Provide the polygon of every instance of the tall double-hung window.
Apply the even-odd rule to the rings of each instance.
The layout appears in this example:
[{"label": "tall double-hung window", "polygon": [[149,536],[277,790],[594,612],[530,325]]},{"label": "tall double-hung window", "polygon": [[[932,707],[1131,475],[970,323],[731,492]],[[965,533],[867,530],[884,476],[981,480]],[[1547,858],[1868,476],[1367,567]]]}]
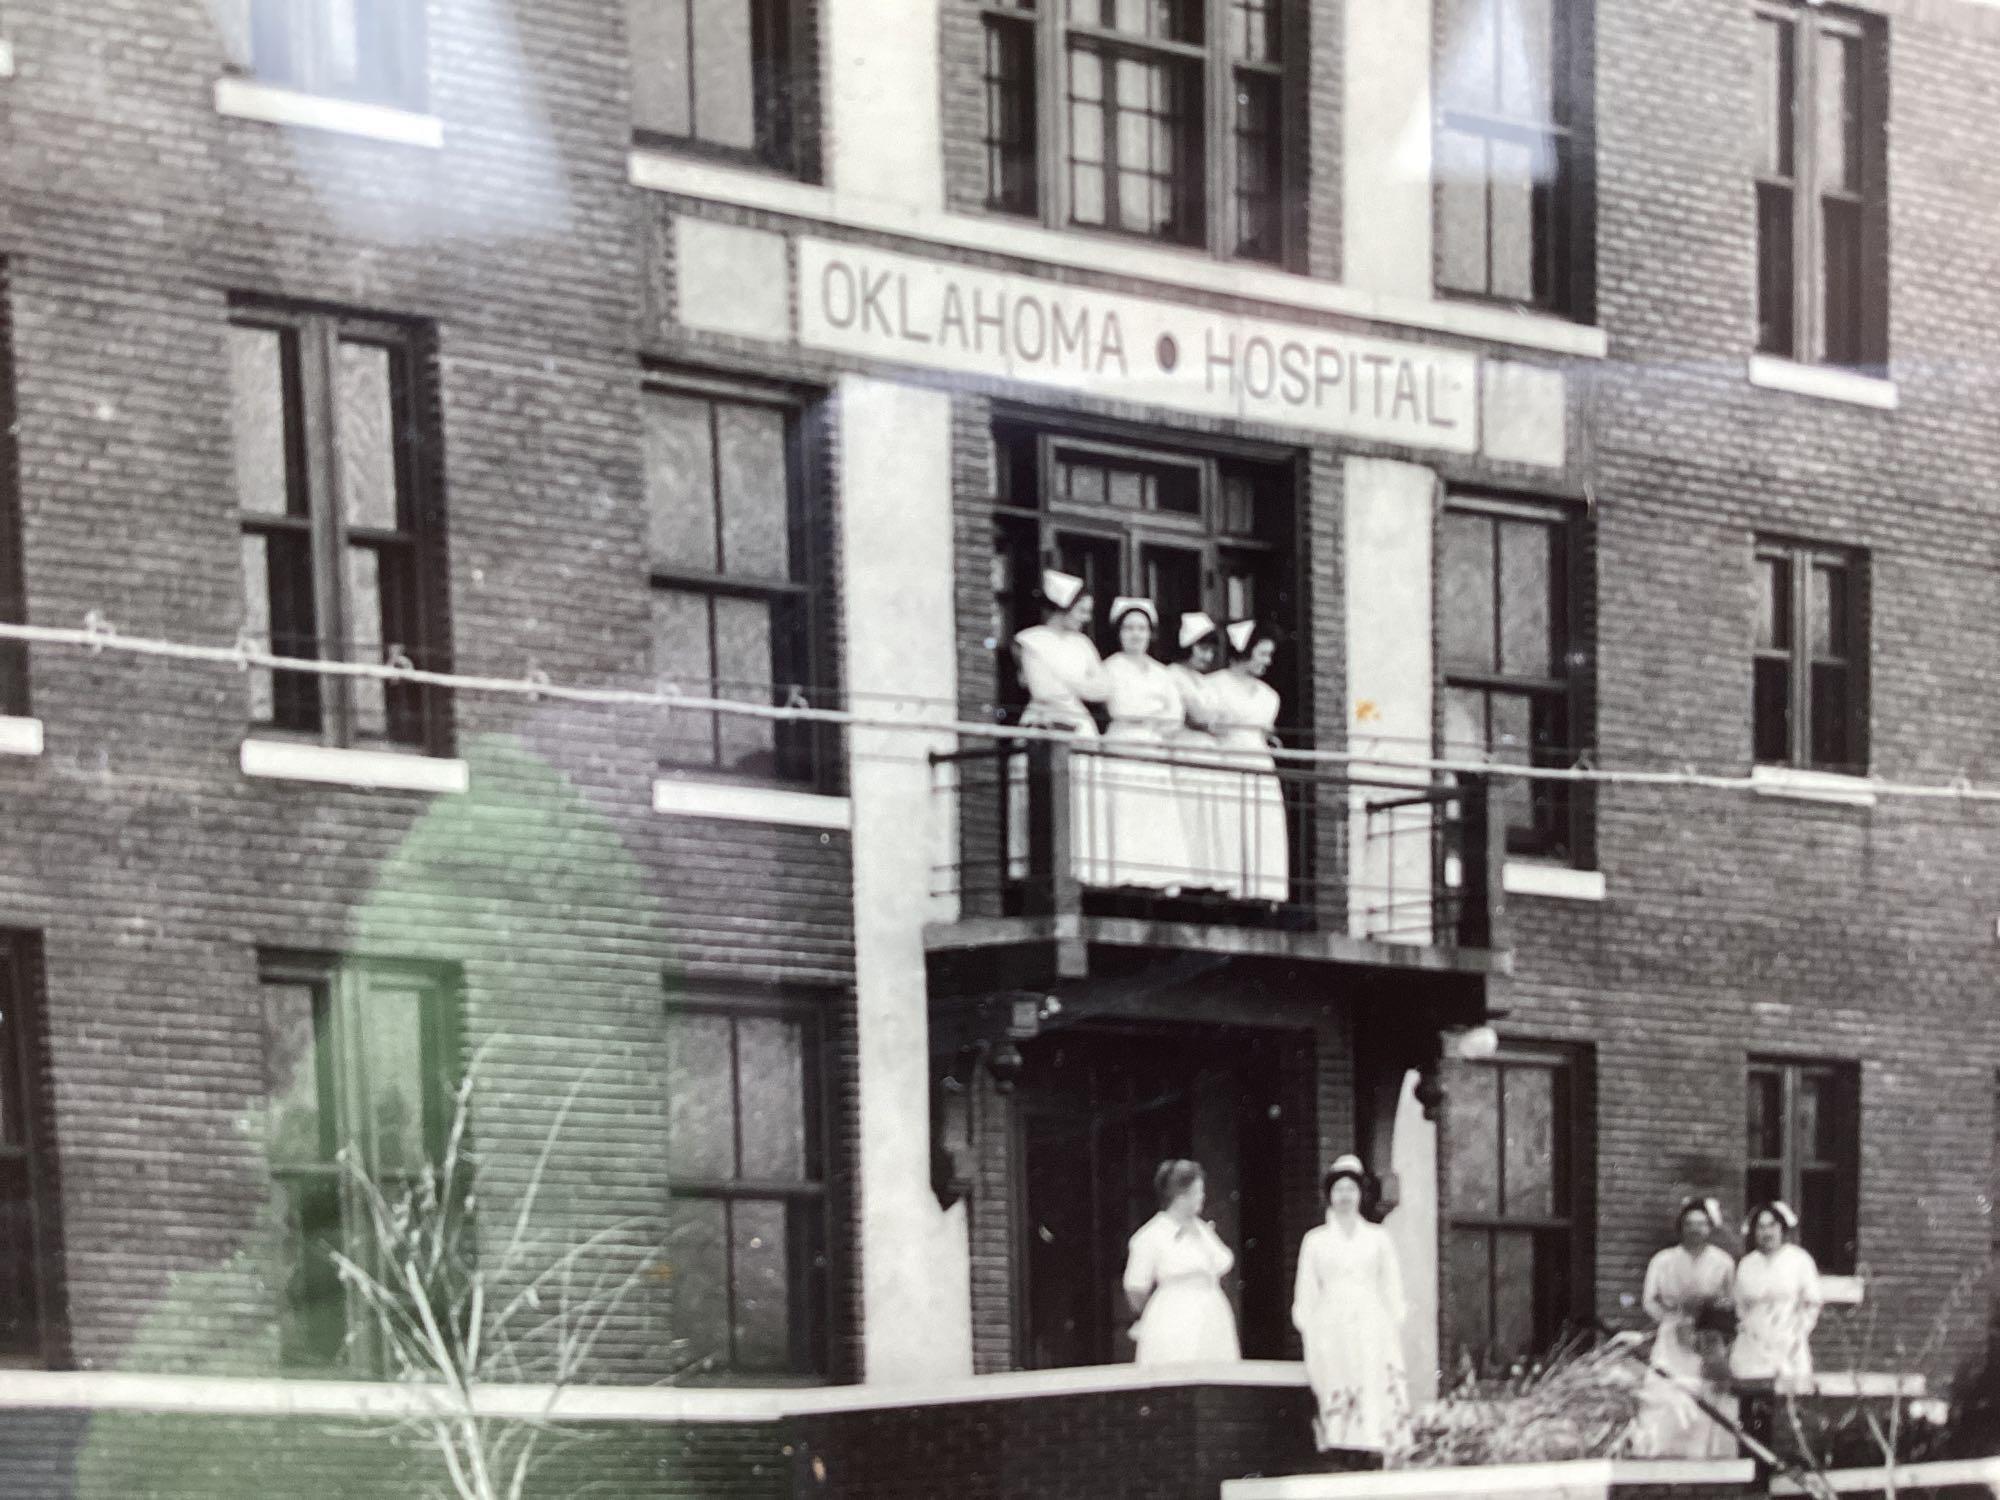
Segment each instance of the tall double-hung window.
[{"label": "tall double-hung window", "polygon": [[[449,657],[438,429],[428,392],[429,331],[366,316],[245,305],[230,323],[228,341],[247,638],[277,656],[447,670]],[[378,744],[444,752],[449,731],[446,696],[436,688],[372,678],[257,668],[247,675],[251,724],[340,746]]]},{"label": "tall double-hung window", "polygon": [[[1581,517],[1559,505],[1493,496],[1454,495],[1443,522],[1440,613],[1445,689],[1443,747],[1447,757],[1485,756],[1502,765],[1571,768],[1591,745],[1591,621],[1594,615],[1593,581],[1586,526]],[[1580,787],[1558,781],[1504,778],[1498,783],[1505,811],[1509,853],[1587,863],[1589,801]]]},{"label": "tall double-hung window", "polygon": [[808,176],[814,105],[812,29],[815,8],[806,0],[627,0],[635,133],[642,143],[695,152]]},{"label": "tall double-hung window", "polygon": [[1441,0],[1437,10],[1435,67],[1436,281],[1441,292],[1524,305],[1587,321],[1592,310],[1592,0]]},{"label": "tall double-hung window", "polygon": [[1757,349],[1765,355],[1879,372],[1887,360],[1887,209],[1886,156],[1887,86],[1885,31],[1879,19],[1817,5],[1764,3],[1757,10]]},{"label": "tall double-hung window", "polygon": [[314,94],[412,110],[425,108],[425,5],[414,0],[249,0],[249,69],[257,80]]},{"label": "tall double-hung window", "polygon": [[370,1312],[338,1275],[334,1253],[373,1267],[382,1251],[354,1176],[363,1175],[393,1204],[443,1159],[461,1072],[457,986],[450,972],[428,965],[271,954],[261,960],[269,1093],[266,1147],[278,1227],[274,1278],[281,1361],[287,1368],[375,1368],[381,1357]]},{"label": "tall double-hung window", "polygon": [[1289,253],[1285,206],[1289,57],[1304,47],[1289,31],[1279,0],[990,0],[982,5],[985,203],[991,210],[1265,262],[1283,262]]}]

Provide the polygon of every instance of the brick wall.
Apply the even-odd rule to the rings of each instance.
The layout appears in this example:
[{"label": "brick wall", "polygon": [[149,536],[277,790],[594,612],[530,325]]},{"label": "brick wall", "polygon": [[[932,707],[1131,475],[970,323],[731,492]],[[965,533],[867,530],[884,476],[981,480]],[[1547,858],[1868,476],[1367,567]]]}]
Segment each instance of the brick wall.
[{"label": "brick wall", "polygon": [[[34,1500],[248,1500],[276,1493],[310,1495],[330,1500],[372,1500],[392,1494],[444,1493],[445,1466],[419,1433],[326,1418],[223,1417],[50,1410],[0,1415],[0,1473],[7,1475],[8,1494]],[[582,1424],[549,1431],[540,1441],[537,1469],[526,1494],[540,1500],[577,1494],[580,1486],[603,1494],[677,1500],[789,1500],[799,1491],[782,1423],[701,1425]]]},{"label": "brick wall", "polygon": [[[266,1089],[259,948],[432,957],[463,974],[471,1047],[498,1037],[478,1124],[495,1227],[570,1085],[583,1088],[543,1196],[553,1238],[589,1233],[664,1209],[665,977],[680,995],[719,981],[812,985],[827,998],[836,1110],[850,1120],[853,1067],[849,877],[845,835],[651,814],[657,716],[467,695],[454,704],[457,749],[471,765],[472,792],[442,799],[246,781],[234,764],[246,721],[245,679],[234,671],[38,649],[31,670],[48,753],[0,763],[0,924],[41,933],[47,963],[54,1114],[65,1157],[67,1279],[78,1363],[247,1372],[271,1368],[275,1288],[260,1102]],[[441,153],[222,117],[209,101],[225,55],[202,4],[75,7],[49,2],[7,6],[19,71],[0,91],[11,151],[0,169],[0,249],[10,268],[27,613],[36,624],[77,625],[94,608],[128,632],[227,645],[243,620],[224,329],[228,294],[247,292],[427,320],[438,334],[454,663],[463,671],[628,687],[652,685],[638,409],[648,223],[627,186],[623,10],[586,3],[432,7],[430,104],[445,124]],[[605,1378],[658,1379],[677,1364],[657,1277],[604,1349]],[[836,1269],[838,1374],[853,1370],[858,1295],[844,1253]],[[837,1149],[832,1169],[837,1212],[851,1215],[854,1164]]]}]

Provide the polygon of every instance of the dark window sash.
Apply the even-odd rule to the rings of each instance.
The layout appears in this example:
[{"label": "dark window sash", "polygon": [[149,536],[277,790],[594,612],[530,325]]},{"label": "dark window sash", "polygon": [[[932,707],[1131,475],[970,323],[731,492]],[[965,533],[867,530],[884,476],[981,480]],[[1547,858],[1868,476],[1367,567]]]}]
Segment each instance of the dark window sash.
[{"label": "dark window sash", "polygon": [[[1785,143],[1791,152],[1790,170],[1760,170],[1756,177],[1758,208],[1759,353],[1882,374],[1886,365],[1886,154],[1882,139],[1887,115],[1881,77],[1884,42],[1880,24],[1853,14],[1789,4],[1760,3],[1759,19],[1778,23],[1783,55],[1778,87],[1790,92]],[[1822,43],[1829,37],[1847,40],[1856,48],[1859,76],[1854,96],[1855,134],[1842,147],[1859,158],[1851,164],[1856,184],[1824,180],[1831,168],[1822,158],[1817,116],[1823,94],[1846,83],[1825,72]],[[1836,237],[1825,222],[1829,204],[1851,221]]]},{"label": "dark window sash", "polygon": [[[983,27],[1032,27],[1036,37],[1028,109],[1033,119],[1032,184],[997,202],[989,160],[986,197],[989,210],[1037,215],[1046,226],[1203,248],[1219,257],[1287,265],[1295,256],[1295,152],[1291,138],[1304,87],[1294,58],[1304,55],[1296,17],[1271,27],[1269,55],[1242,56],[1232,47],[1232,15],[1221,5],[1214,6],[1199,41],[1148,35],[1070,19],[1064,6],[1054,0],[1031,9],[984,3],[974,11]],[[1078,218],[1072,173],[1080,163],[1087,169],[1101,165],[1075,154],[1070,58],[1081,47],[1106,58],[1107,98],[1096,105],[1114,122],[1113,59],[1124,57],[1155,67],[1185,67],[1182,142],[1167,176],[1181,203],[1171,222],[1160,228],[1123,223],[1117,213],[1116,123],[1104,132],[1105,220]],[[1247,162],[1242,155],[1237,83],[1274,79],[1268,164],[1262,148]],[[1238,232],[1250,176],[1269,171],[1274,207],[1260,217],[1259,233]],[[996,132],[990,90],[981,145],[989,154]]]},{"label": "dark window sash", "polygon": [[[283,398],[286,415],[289,485],[302,500],[303,515],[240,514],[245,536],[307,538],[311,594],[300,597],[302,579],[282,579],[274,552],[268,584],[274,649],[282,615],[288,640],[301,650],[273,652],[339,661],[385,662],[397,654],[428,670],[449,669],[437,578],[444,566],[441,518],[425,400],[428,351],[423,335],[406,326],[360,316],[301,312],[245,303],[232,321],[287,334]],[[274,727],[344,747],[379,738],[440,754],[446,750],[446,694],[431,685],[385,684],[380,690],[391,707],[385,735],[371,735],[360,720],[355,678],[273,672]],[[345,344],[383,348],[389,352],[390,456],[398,524],[394,529],[351,525],[336,480],[340,458],[340,352]],[[356,548],[403,558],[393,576],[382,577],[383,607],[397,618],[399,638],[374,641],[382,622],[351,617],[352,553]]]},{"label": "dark window sash", "polygon": [[[1776,565],[1788,581],[1784,601],[1789,645],[1753,649],[1753,757],[1756,762],[1856,774],[1867,771],[1867,719],[1866,560],[1861,554],[1805,544],[1761,543],[1756,550],[1756,561]],[[1835,604],[1841,613],[1829,628],[1846,649],[1836,656],[1815,652],[1811,636],[1814,570],[1838,570],[1846,582]],[[1776,688],[1778,672],[1783,671],[1782,698]]]}]

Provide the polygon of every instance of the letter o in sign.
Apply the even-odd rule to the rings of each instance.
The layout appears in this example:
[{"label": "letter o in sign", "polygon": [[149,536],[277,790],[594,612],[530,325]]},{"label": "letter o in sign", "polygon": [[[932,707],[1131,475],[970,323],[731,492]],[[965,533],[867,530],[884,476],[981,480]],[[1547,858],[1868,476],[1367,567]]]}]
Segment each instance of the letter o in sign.
[{"label": "letter o in sign", "polygon": [[1172,335],[1162,333],[1158,339],[1156,345],[1156,360],[1163,372],[1171,372],[1176,368],[1178,361],[1178,346]]}]

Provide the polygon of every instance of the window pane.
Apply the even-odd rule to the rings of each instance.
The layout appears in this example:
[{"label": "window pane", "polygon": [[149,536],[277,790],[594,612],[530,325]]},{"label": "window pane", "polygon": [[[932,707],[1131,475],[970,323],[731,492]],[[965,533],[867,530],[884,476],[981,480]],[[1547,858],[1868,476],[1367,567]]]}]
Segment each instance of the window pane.
[{"label": "window pane", "polygon": [[1499,664],[1495,616],[1495,525],[1485,516],[1449,512],[1444,519],[1442,577],[1443,599],[1442,642],[1446,669],[1492,672]]},{"label": "window pane", "polygon": [[731,1363],[727,1215],[723,1201],[679,1196],[670,1204],[666,1244],[674,1338],[682,1343],[681,1356],[696,1366],[727,1366]]},{"label": "window pane", "polygon": [[1746,1175],[1746,1204],[1757,1204],[1784,1198],[1781,1166],[1750,1167]]},{"label": "window pane", "polygon": [[1554,38],[1554,0],[1504,0],[1500,7],[1500,112],[1522,120],[1555,121],[1552,67],[1552,50]]},{"label": "window pane", "polygon": [[1491,234],[1490,291],[1494,296],[1529,302],[1535,297],[1535,266],[1538,170],[1542,153],[1536,145],[1495,138],[1489,142]]},{"label": "window pane", "polygon": [[1436,135],[1438,198],[1438,275],[1444,288],[1484,293],[1488,288],[1486,148],[1480,136],[1443,128]]},{"label": "window pane", "polygon": [[732,1269],[734,1274],[736,1367],[748,1371],[781,1371],[790,1369],[791,1277],[786,1206],[783,1202],[739,1200],[732,1204]]},{"label": "window pane", "polygon": [[286,368],[291,355],[289,336],[276,330],[232,325],[228,331],[231,377],[233,443],[238,505],[246,512],[273,515],[305,515],[305,496],[291,494],[289,456],[291,448],[286,397]]},{"label": "window pane", "polygon": [[1822,223],[1824,286],[1825,358],[1830,364],[1863,365],[1868,359],[1867,327],[1864,302],[1863,225],[1861,204],[1849,200],[1829,198],[1822,200]]},{"label": "window pane", "polygon": [[1756,75],[1759,127],[1758,173],[1762,176],[1792,177],[1794,167],[1793,112],[1795,93],[1792,26],[1787,22],[1766,15],[1759,18]]},{"label": "window pane", "polygon": [[1817,38],[1818,74],[1814,121],[1817,177],[1822,189],[1858,191],[1860,184],[1860,50],[1858,38],[1822,31]]},{"label": "window pane", "polygon": [[[718,597],[714,601],[717,695],[732,700],[770,705],[774,701],[776,680],[773,650],[773,606],[765,600]],[[747,774],[775,773],[776,720],[726,713],[719,716],[720,765]]]},{"label": "window pane", "polygon": [[1446,758],[1470,758],[1484,756],[1488,743],[1486,721],[1486,694],[1483,690],[1448,688],[1445,697],[1443,737]]},{"label": "window pane", "polygon": [[1554,529],[1540,523],[1507,520],[1499,523],[1501,606],[1501,670],[1511,676],[1549,677],[1558,671],[1552,605]]},{"label": "window pane", "polygon": [[1787,660],[1780,658],[1761,658],[1754,665],[1753,744],[1755,757],[1759,762],[1778,763],[1789,761],[1791,754],[1791,670]]},{"label": "window pane", "polygon": [[693,0],[694,135],[714,144],[747,150],[755,149],[757,92],[752,34],[752,5],[746,0]]},{"label": "window pane", "polygon": [[1847,623],[1848,613],[1847,568],[1837,565],[1815,563],[1811,571],[1811,591],[1808,603],[1810,648],[1814,658],[1843,660],[1849,656]]},{"label": "window pane", "polygon": [[1824,1073],[1800,1070],[1796,1087],[1798,1114],[1795,1153],[1800,1164],[1832,1162],[1837,1159],[1833,1143],[1837,1130],[1829,1116],[1839,1108],[1834,1096],[1837,1085],[1832,1077]]},{"label": "window pane", "polygon": [[1833,768],[1857,768],[1860,759],[1855,742],[1850,668],[1842,664],[1816,663],[1811,667],[1811,695],[1812,763],[1818,766]]},{"label": "window pane", "polygon": [[1788,562],[1780,558],[1759,557],[1756,564],[1758,577],[1758,621],[1756,643],[1760,649],[1789,650],[1792,636],[1791,571]]},{"label": "window pane", "polygon": [[275,1166],[301,1166],[330,1162],[337,1147],[331,1100],[322,1102],[323,1067],[331,1061],[320,1053],[325,1019],[323,991],[312,984],[301,982],[267,982],[262,985],[266,1020],[267,1074],[270,1111],[268,1153]]},{"label": "window pane", "polygon": [[746,1018],[738,1023],[738,1094],[740,1114],[741,1176],[753,1180],[797,1182],[807,1180],[807,1099],[801,1028],[797,1023],[761,1018]]},{"label": "window pane", "polygon": [[[272,655],[308,660],[320,656],[309,539],[302,529],[266,534],[246,532],[243,553],[245,572],[246,620],[252,630],[267,638]],[[316,676],[299,672],[270,673],[271,721],[279,727],[309,732],[319,729],[320,684]],[[257,680],[267,674],[253,671],[251,689],[253,704],[259,691]],[[261,566],[264,572],[261,587],[254,579],[252,570]]]},{"label": "window pane", "polygon": [[[1489,758],[1497,764],[1527,766],[1535,763],[1533,731],[1534,723],[1533,698],[1523,694],[1495,692],[1488,694]],[[1511,838],[1531,838],[1535,824],[1534,783],[1525,778],[1511,777],[1500,779],[1493,785]]]},{"label": "window pane", "polygon": [[1498,104],[1498,38],[1496,28],[1496,0],[1444,0],[1444,54],[1439,76],[1440,95],[1448,108],[1490,113]]},{"label": "window pane", "polygon": [[1501,1230],[1493,1234],[1494,1326],[1492,1340],[1496,1354],[1510,1362],[1535,1354],[1535,1310],[1536,1290],[1534,1232],[1530,1230]]},{"label": "window pane", "polygon": [[427,1080],[433,1070],[425,1044],[425,992],[420,988],[391,981],[363,980],[354,1013],[358,1034],[356,1039],[365,1122],[371,1166],[379,1173],[396,1177],[418,1171],[429,1159],[425,1133]]},{"label": "window pane", "polygon": [[1279,11],[1278,0],[1232,0],[1230,22],[1230,52],[1235,58],[1256,62],[1275,60],[1279,51],[1278,21]]},{"label": "window pane", "polygon": [[1853,1215],[1842,1172],[1828,1170],[1810,1170],[1800,1173],[1799,1202],[1795,1205],[1800,1217],[1800,1240],[1825,1272],[1841,1274],[1852,1269],[1853,1253],[1847,1236]]},{"label": "window pane", "polygon": [[668,135],[686,136],[692,133],[688,47],[689,33],[689,0],[629,0],[628,46],[630,51],[635,127]]},{"label": "window pane", "polygon": [[1461,1348],[1470,1352],[1475,1360],[1483,1360],[1493,1338],[1490,1318],[1491,1272],[1489,1231],[1482,1229],[1454,1229],[1450,1239],[1448,1276],[1454,1334]]},{"label": "window pane", "polygon": [[344,1249],[338,1176],[332,1172],[280,1173],[276,1185],[281,1223],[276,1281],[280,1307],[280,1358],[285,1367],[326,1367],[341,1362],[347,1331],[345,1296],[331,1254]]},{"label": "window pane", "polygon": [[1760,183],[1757,187],[1758,322],[1758,350],[1765,353],[1790,357],[1796,353],[1794,196],[1792,190]]},{"label": "window pane", "polygon": [[1451,1212],[1463,1215],[1499,1213],[1499,1201],[1498,1069],[1472,1064],[1460,1070],[1447,1088],[1450,1162],[1449,1183]]},{"label": "window pane", "polygon": [[668,1084],[669,1171],[678,1178],[727,1179],[737,1175],[732,1082],[735,1071],[729,1018],[720,1016],[680,1013],[669,1018]]},{"label": "window pane", "polygon": [[[347,578],[349,625],[352,638],[347,658],[356,662],[381,663],[385,658],[384,605],[380,561],[375,547],[363,545],[349,547]],[[388,730],[385,685],[381,680],[357,677],[350,679],[357,733],[364,735],[382,735]]]},{"label": "window pane", "polygon": [[1746,1154],[1750,1159],[1770,1161],[1780,1158],[1783,1152],[1782,1076],[1774,1070],[1752,1070],[1748,1076],[1746,1096],[1748,1109]]},{"label": "window pane", "polygon": [[644,406],[644,453],[651,556],[657,562],[705,570],[718,569],[714,456],[709,402],[655,391],[647,393]]},{"label": "window pane", "polygon": [[1556,1215],[1555,1149],[1555,1074],[1551,1068],[1511,1065],[1503,1070],[1505,1113],[1505,1212],[1509,1217],[1548,1218]]},{"label": "window pane", "polygon": [[[270,608],[269,566],[266,537],[257,533],[244,533],[240,543],[245,609],[245,629],[258,643],[269,643],[272,636]],[[249,719],[260,724],[272,722],[274,711],[272,672],[263,668],[254,668],[245,673],[249,691]]]},{"label": "window pane", "polygon": [[1035,30],[1032,24],[988,17],[985,22],[985,96],[986,196],[989,206],[1012,212],[1033,213],[1037,194],[1035,54]]},{"label": "window pane", "polygon": [[[711,652],[709,600],[702,594],[682,590],[655,589],[652,598],[653,634],[653,668],[657,681],[690,696],[714,696],[714,660]],[[714,740],[716,717],[711,711],[676,708],[664,711],[662,753],[669,759],[713,765],[716,752]]]},{"label": "window pane", "polygon": [[791,579],[787,420],[782,410],[724,402],[716,407],[723,523],[722,568],[729,573],[764,578]]},{"label": "window pane", "polygon": [[394,531],[400,528],[395,451],[395,413],[390,350],[381,346],[341,341],[338,352],[338,468],[344,516],[351,527]]},{"label": "window pane", "polygon": [[295,34],[295,19],[299,12],[296,0],[250,0],[250,35],[252,66],[257,77],[268,82],[295,86],[303,83],[302,62],[303,39]]}]

